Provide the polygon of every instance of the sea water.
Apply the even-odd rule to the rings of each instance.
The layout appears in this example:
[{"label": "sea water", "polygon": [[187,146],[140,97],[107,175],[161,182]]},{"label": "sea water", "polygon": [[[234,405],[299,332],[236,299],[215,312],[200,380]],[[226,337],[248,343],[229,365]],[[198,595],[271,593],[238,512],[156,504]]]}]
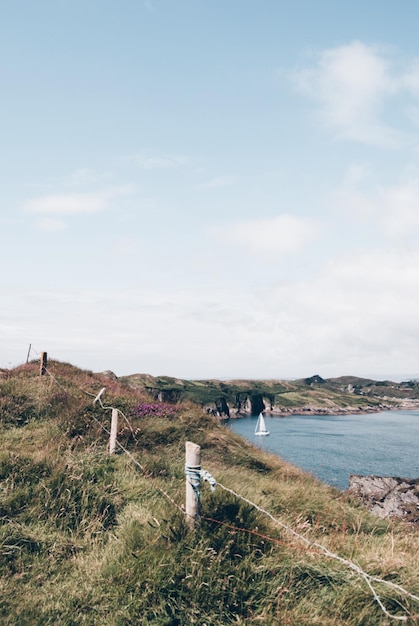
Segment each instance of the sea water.
[{"label": "sea water", "polygon": [[228,427],[259,447],[274,453],[293,464],[311,473],[324,482],[342,489],[348,488],[350,474],[392,476],[411,478],[419,478],[419,411],[405,410],[375,413],[338,416],[322,416],[294,415],[283,417],[265,415],[265,422],[271,436],[264,437],[254,436],[254,430],[258,416],[247,416],[242,418],[229,420]]}]

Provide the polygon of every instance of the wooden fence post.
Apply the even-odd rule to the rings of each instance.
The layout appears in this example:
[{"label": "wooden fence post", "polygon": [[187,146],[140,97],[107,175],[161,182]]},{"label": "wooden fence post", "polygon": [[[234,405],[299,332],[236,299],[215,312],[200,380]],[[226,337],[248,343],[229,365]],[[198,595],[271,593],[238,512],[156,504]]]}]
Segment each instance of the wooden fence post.
[{"label": "wooden fence post", "polygon": [[110,432],[109,454],[111,455],[115,453],[116,446],[116,442],[118,427],[118,410],[116,409],[112,409],[111,431]]},{"label": "wooden fence post", "polygon": [[46,374],[47,366],[47,352],[42,352],[40,358],[40,376],[42,376]]},{"label": "wooden fence post", "polygon": [[199,506],[199,497],[201,461],[201,450],[200,446],[188,441],[186,443],[186,457],[185,461],[186,481],[186,501],[185,505],[186,521],[187,525],[191,528],[193,528],[198,516]]}]

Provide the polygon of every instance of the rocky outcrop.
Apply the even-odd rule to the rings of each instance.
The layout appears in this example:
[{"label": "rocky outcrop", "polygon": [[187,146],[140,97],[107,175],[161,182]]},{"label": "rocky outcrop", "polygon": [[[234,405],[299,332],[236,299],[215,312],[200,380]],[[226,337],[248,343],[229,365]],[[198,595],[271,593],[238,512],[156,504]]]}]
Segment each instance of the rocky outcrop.
[{"label": "rocky outcrop", "polygon": [[230,417],[230,410],[225,398],[221,398],[203,408],[207,413],[217,417],[220,417],[224,419]]},{"label": "rocky outcrop", "polygon": [[351,475],[350,477],[348,493],[361,500],[371,512],[384,519],[389,519],[394,517],[401,518],[413,523],[419,523],[419,479],[409,479],[393,477],[369,476]]},{"label": "rocky outcrop", "polygon": [[331,416],[375,413],[398,408],[384,403],[373,406],[369,405],[347,406],[343,407],[332,403],[328,406],[304,405],[288,407],[272,404],[270,400],[266,398],[262,398],[262,403],[258,403],[256,408],[256,403],[252,403],[250,397],[249,399],[230,410],[231,417],[240,417],[244,415],[256,415],[261,412],[265,412],[273,416],[280,417],[284,417],[292,415],[333,415]]},{"label": "rocky outcrop", "polygon": [[114,372],[110,370],[105,370],[105,371],[98,373],[102,376],[110,379],[117,382],[118,378]]},{"label": "rocky outcrop", "polygon": [[275,405],[270,409],[268,407],[267,411],[273,415],[277,416],[300,415],[345,415],[360,414],[375,413],[387,410],[391,410],[395,408],[394,406],[382,403],[373,406],[365,404],[366,405],[348,406],[339,406],[330,402],[329,406],[325,406],[307,405],[291,407],[282,407]]},{"label": "rocky outcrop", "polygon": [[[232,407],[228,407],[230,417],[239,417],[243,415],[257,415],[265,410],[271,412],[272,408],[272,404],[270,399],[258,393],[237,393]],[[225,406],[228,406],[227,401]]]},{"label": "rocky outcrop", "polygon": [[227,416],[234,418],[251,414],[256,415],[262,412],[277,416],[286,416],[295,414],[330,415],[362,414],[397,409],[419,409],[419,381],[398,384],[390,381],[377,381],[350,376],[333,379],[323,379],[318,373],[308,378],[293,381],[272,379],[266,380],[244,380],[240,379],[224,380],[211,379],[205,380],[187,380],[164,376],[155,377],[148,374],[135,374],[118,379],[137,389],[148,392],[157,400],[176,403],[186,401],[191,401],[216,415]]},{"label": "rocky outcrop", "polygon": [[172,389],[161,390],[153,388],[146,388],[147,392],[152,396],[154,400],[160,402],[165,403],[174,404],[180,401],[181,395],[181,390]]}]

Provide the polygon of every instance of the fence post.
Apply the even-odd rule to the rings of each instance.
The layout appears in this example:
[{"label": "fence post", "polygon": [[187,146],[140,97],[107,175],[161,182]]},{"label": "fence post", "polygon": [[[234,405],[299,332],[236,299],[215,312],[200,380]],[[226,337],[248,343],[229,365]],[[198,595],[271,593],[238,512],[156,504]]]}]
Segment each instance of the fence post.
[{"label": "fence post", "polygon": [[118,427],[118,410],[116,409],[112,409],[111,431],[110,432],[109,454],[111,455],[115,453],[116,446],[116,442]]},{"label": "fence post", "polygon": [[186,501],[185,505],[186,521],[187,525],[191,528],[193,528],[198,516],[199,506],[199,497],[201,461],[201,450],[200,446],[191,442],[187,441],[186,446],[185,468],[186,476]]},{"label": "fence post", "polygon": [[40,358],[40,376],[42,376],[46,374],[47,366],[47,352],[42,352]]}]

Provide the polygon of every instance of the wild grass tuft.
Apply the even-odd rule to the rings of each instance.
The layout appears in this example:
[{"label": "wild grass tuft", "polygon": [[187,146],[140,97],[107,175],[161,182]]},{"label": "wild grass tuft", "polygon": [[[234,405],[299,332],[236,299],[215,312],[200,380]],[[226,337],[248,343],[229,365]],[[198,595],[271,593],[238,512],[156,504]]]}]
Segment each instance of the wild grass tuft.
[{"label": "wild grass tuft", "polygon": [[[419,534],[415,527],[382,522],[342,494],[283,461],[251,446],[191,404],[157,415],[154,411],[133,415],[134,407],[155,401],[124,384],[53,361],[48,366],[53,377],[40,377],[36,363],[18,368],[0,380],[0,621],[2,625],[143,625],[216,626],[262,624],[268,625],[377,626],[390,624],[362,578],[295,537],[247,503],[218,487],[213,494],[205,483],[201,490],[200,522],[192,532],[186,525],[182,510],[185,489],[184,460],[185,441],[190,439],[202,447],[202,464],[222,484],[261,506],[302,535],[363,566],[368,572],[408,588],[412,593],[419,594]],[[105,405],[119,408],[130,420],[121,419],[118,439],[133,457],[120,450],[110,458],[107,448],[110,413],[92,400],[105,385]],[[418,604],[377,583],[377,589],[388,610],[400,616],[419,613]]]}]

